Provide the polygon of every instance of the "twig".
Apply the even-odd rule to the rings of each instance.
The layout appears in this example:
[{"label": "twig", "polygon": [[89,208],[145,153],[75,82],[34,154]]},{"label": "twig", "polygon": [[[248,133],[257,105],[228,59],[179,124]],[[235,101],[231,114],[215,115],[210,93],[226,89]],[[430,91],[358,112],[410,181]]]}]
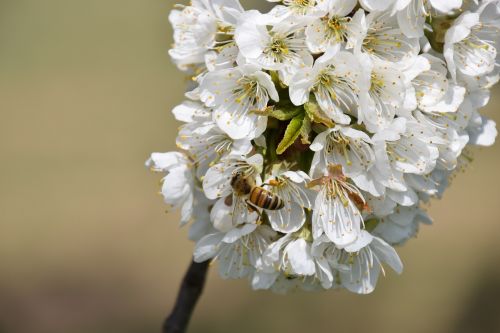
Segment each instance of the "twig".
[{"label": "twig", "polygon": [[190,266],[183,279],[173,310],[163,324],[163,333],[185,333],[195,306],[203,290],[209,265],[209,261],[198,263],[192,261]]}]

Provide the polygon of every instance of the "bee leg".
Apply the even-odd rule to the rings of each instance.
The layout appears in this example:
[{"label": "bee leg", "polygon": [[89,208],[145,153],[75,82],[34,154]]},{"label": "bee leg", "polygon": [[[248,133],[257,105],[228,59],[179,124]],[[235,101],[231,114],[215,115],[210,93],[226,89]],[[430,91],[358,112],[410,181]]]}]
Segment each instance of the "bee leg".
[{"label": "bee leg", "polygon": [[267,186],[271,187],[275,187],[279,185],[279,182],[276,180],[273,179],[269,180],[269,182],[264,183],[260,185],[262,187]]},{"label": "bee leg", "polygon": [[248,209],[252,212],[256,212],[261,218],[262,216],[262,215],[257,206],[256,206],[247,199],[246,201],[245,201],[248,206]]}]

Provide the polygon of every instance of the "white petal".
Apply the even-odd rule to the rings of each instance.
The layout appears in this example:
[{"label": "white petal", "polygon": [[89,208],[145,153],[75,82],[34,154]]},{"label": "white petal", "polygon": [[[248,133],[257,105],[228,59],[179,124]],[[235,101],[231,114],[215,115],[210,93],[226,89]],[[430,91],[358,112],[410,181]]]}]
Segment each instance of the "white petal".
[{"label": "white petal", "polygon": [[348,245],[344,247],[344,250],[350,253],[354,253],[359,251],[363,248],[367,246],[372,242],[373,238],[373,236],[368,232],[364,230],[362,230],[359,234],[357,238],[353,243]]},{"label": "white petal", "polygon": [[298,238],[297,240],[293,241],[287,246],[285,250],[292,269],[294,274],[301,275],[315,275],[315,266],[313,258],[312,258],[310,245],[302,238]]},{"label": "white petal", "polygon": [[495,143],[498,132],[496,128],[496,123],[492,120],[488,119],[483,116],[482,119],[482,125],[478,128],[473,131],[470,131],[470,140],[471,144],[482,146],[490,146]]},{"label": "white petal", "polygon": [[267,90],[267,92],[271,98],[272,99],[277,102],[279,101],[279,96],[275,86],[270,75],[266,73],[259,71],[254,73],[254,75],[258,80],[259,84]]},{"label": "white petal", "polygon": [[223,242],[228,243],[233,243],[238,240],[242,237],[251,233],[257,229],[258,225],[256,224],[245,224],[241,227],[238,227],[234,228],[227,232],[223,239]]},{"label": "white petal", "polygon": [[326,258],[317,258],[315,259],[316,263],[316,274],[320,281],[323,288],[328,289],[332,288],[333,284],[333,273],[332,273],[330,265]]},{"label": "white petal", "polygon": [[255,290],[266,290],[270,288],[275,282],[279,275],[279,272],[271,272],[273,273],[263,272],[257,271],[254,275],[252,279],[252,288]]},{"label": "white petal", "polygon": [[395,249],[388,244],[380,238],[374,237],[372,242],[372,246],[373,250],[381,260],[388,264],[396,273],[401,274],[403,270],[403,265]]},{"label": "white petal", "polygon": [[317,135],[313,141],[309,148],[313,151],[318,151],[323,150],[326,142],[326,137],[333,131],[331,130],[326,130]]},{"label": "white petal", "polygon": [[305,104],[309,100],[310,90],[313,84],[310,78],[311,69],[305,68],[304,70],[300,71],[293,77],[289,87],[290,100],[291,100],[293,104],[299,106]]},{"label": "white petal", "polygon": [[262,120],[259,119],[263,118],[266,119],[266,117],[262,117],[252,113],[235,117],[231,111],[225,108],[218,108],[214,113],[214,118],[218,126],[232,138],[236,140],[241,139],[248,138],[255,135],[257,128],[258,123]]},{"label": "white petal", "polygon": [[174,168],[163,178],[162,183],[162,187],[161,191],[164,198],[164,201],[168,204],[175,206],[179,205],[185,201],[191,194],[192,197],[192,179],[190,179],[190,173],[187,169],[181,168]]},{"label": "white petal", "polygon": [[360,4],[367,10],[371,12],[372,11],[380,11],[385,10],[391,6],[394,2],[394,0],[360,0]]},{"label": "white petal", "polygon": [[240,19],[240,22],[236,28],[235,33],[235,40],[242,54],[246,57],[253,58],[255,59],[261,55],[270,39],[265,26],[257,25],[257,21],[261,20],[264,15],[255,10],[247,11]]},{"label": "white petal", "polygon": [[455,112],[463,102],[466,93],[466,89],[459,86],[453,85],[448,90],[442,100],[438,103],[432,106],[424,107],[426,106],[421,106],[421,110],[428,112],[444,112],[442,113],[451,112]]},{"label": "white petal", "polygon": [[193,121],[196,118],[204,118],[209,117],[210,113],[202,104],[197,102],[191,101],[187,101],[175,107],[172,111],[176,119],[176,120],[189,123]]},{"label": "white petal", "polygon": [[194,252],[194,261],[200,263],[209,260],[215,256],[219,249],[219,245],[224,235],[223,233],[213,233],[215,234],[210,234],[204,237],[197,242]]},{"label": "white petal", "polygon": [[203,179],[203,189],[206,196],[210,199],[215,199],[229,195],[231,192],[230,183],[230,176],[228,180],[228,175],[226,175],[226,169],[224,164],[217,164],[209,169]]},{"label": "white petal", "polygon": [[289,202],[281,209],[273,211],[268,211],[266,212],[269,218],[271,225],[274,230],[284,233],[291,233],[297,231],[302,227],[306,220],[304,209],[296,202]]},{"label": "white petal", "polygon": [[177,152],[168,152],[166,153],[152,153],[150,159],[146,162],[146,166],[152,168],[154,171],[165,172],[174,167],[183,166],[188,167],[188,161],[185,155],[181,153]]},{"label": "white petal", "polygon": [[439,0],[429,0],[432,6],[433,7],[439,11],[443,13],[449,13],[453,10],[460,8],[462,5],[462,0],[445,0],[447,1]]},{"label": "white petal", "polygon": [[222,232],[227,232],[233,229],[233,221],[231,216],[233,207],[225,205],[225,198],[220,198],[222,199],[217,200],[214,206],[211,210],[210,215],[210,219],[215,229]]}]

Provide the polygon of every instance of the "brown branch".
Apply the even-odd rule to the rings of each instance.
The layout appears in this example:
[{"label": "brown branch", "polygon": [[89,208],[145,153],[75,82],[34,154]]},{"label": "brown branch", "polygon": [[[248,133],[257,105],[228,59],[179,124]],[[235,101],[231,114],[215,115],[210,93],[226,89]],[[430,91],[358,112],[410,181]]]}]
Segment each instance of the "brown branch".
[{"label": "brown branch", "polygon": [[198,263],[192,261],[190,266],[183,279],[173,310],[163,324],[162,333],[185,333],[195,306],[203,290],[209,265],[209,261]]}]

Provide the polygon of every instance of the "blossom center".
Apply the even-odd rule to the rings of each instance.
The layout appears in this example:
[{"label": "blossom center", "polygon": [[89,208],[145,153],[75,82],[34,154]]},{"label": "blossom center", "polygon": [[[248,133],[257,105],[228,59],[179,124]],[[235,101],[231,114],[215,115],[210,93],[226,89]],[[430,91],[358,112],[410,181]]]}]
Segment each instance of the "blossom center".
[{"label": "blossom center", "polygon": [[384,80],[376,73],[372,73],[371,76],[371,86],[370,88],[371,92],[379,93],[385,86]]},{"label": "blossom center", "polygon": [[325,97],[329,96],[332,100],[339,104],[345,105],[349,105],[351,101],[351,97],[349,97],[352,92],[357,93],[358,89],[357,89],[355,81],[351,77],[347,76],[339,76],[334,74],[335,66],[331,65],[319,72],[312,90],[322,96],[320,97]]},{"label": "blossom center", "polygon": [[345,160],[346,160],[348,165],[352,165],[352,161],[351,161],[349,156],[350,148],[350,144],[351,144],[350,140],[338,132],[332,132],[329,136],[326,144],[325,151],[328,155],[335,151],[344,156]]},{"label": "blossom center", "polygon": [[305,14],[309,8],[313,7],[315,3],[315,0],[283,0],[284,4],[290,6],[292,9],[301,14]]},{"label": "blossom center", "polygon": [[283,38],[277,36],[272,39],[270,47],[270,51],[274,54],[279,58],[283,58],[285,56],[289,53],[289,48],[287,44]]},{"label": "blossom center", "polygon": [[235,101],[240,104],[247,98],[255,98],[257,101],[260,98],[258,93],[259,89],[259,85],[254,78],[244,76],[237,81],[238,85],[233,91],[233,93],[236,97]]},{"label": "blossom center", "polygon": [[351,19],[348,17],[342,17],[334,16],[332,17],[326,16],[322,18],[324,23],[327,27],[326,36],[327,39],[333,39],[339,42],[345,41],[347,38],[347,25]]}]

